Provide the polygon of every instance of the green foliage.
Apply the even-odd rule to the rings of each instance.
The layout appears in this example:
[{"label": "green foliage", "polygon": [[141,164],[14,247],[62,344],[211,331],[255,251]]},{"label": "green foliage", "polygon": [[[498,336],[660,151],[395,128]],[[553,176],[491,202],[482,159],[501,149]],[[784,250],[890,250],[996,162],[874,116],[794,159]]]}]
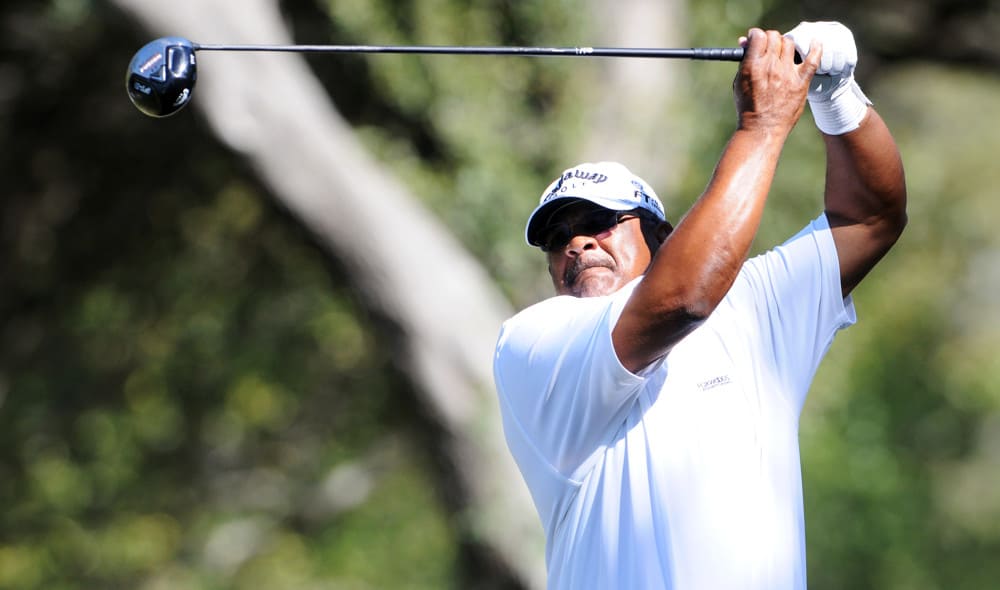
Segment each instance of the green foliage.
[{"label": "green foliage", "polygon": [[993,350],[1000,334],[995,255],[1000,244],[989,217],[997,210],[994,187],[998,179],[992,156],[1000,146],[990,124],[1000,114],[1000,104],[995,99],[1000,81],[960,71],[925,65],[899,69],[871,83],[871,95],[898,138],[908,173],[910,223],[899,244],[857,292],[860,323],[835,345],[830,363],[822,369],[802,426],[811,585],[820,588],[865,587],[892,588],[988,588],[999,573],[990,557],[1000,550],[1000,496],[996,493],[998,388],[1000,370]]},{"label": "green foliage", "polygon": [[[566,166],[566,158],[586,128],[579,124],[584,108],[578,97],[590,91],[577,73],[588,65],[577,60],[444,56],[375,56],[364,57],[364,75],[354,75],[365,87],[329,86],[337,104],[351,102],[344,94],[362,92],[386,103],[381,107],[411,120],[401,129],[382,120],[367,121],[364,113],[357,114],[357,130],[367,146],[428,204],[483,263],[515,301],[528,305],[535,293],[524,293],[525,276],[535,277],[533,284],[544,282],[541,264],[524,246],[522,235],[509,230],[521,223],[547,182]],[[326,8],[332,23],[330,42],[366,44],[457,45],[583,45],[579,31],[587,24],[582,2],[500,2],[489,5],[452,0],[407,3],[327,1]]]},{"label": "green foliage", "polygon": [[[12,47],[1,69],[24,90],[4,96],[2,166],[8,191],[3,202],[0,409],[0,588],[237,588],[378,587],[441,588],[456,584],[457,540],[438,486],[432,485],[429,453],[413,420],[415,402],[393,362],[393,342],[364,311],[344,274],[197,123],[192,110],[166,122],[143,119],[124,99],[120,81],[124,62],[142,42],[121,16],[81,3],[55,3],[48,7],[25,2],[8,9],[42,37],[6,36]],[[56,52],[41,38],[61,35],[68,50]],[[91,59],[94,53],[120,56],[121,60]],[[58,98],[80,91],[75,103]]]},{"label": "green foliage", "polygon": [[[0,174],[5,179],[0,242],[0,588],[444,588],[488,584],[489,569],[471,558],[455,522],[458,504],[433,453],[429,422],[394,362],[395,335],[357,299],[348,275],[272,200],[242,164],[217,144],[191,109],[165,122],[141,118],[123,97],[120,70],[145,38],[104,2],[19,0],[5,4],[0,69]],[[861,80],[900,141],[910,187],[910,225],[899,244],[855,294],[861,322],[839,338],[817,377],[801,427],[811,588],[985,588],[1000,576],[1000,495],[996,481],[1000,435],[1000,370],[994,350],[1000,331],[996,217],[998,80],[977,71],[883,64]],[[596,71],[581,60],[382,56],[311,61],[333,99],[374,154],[437,214],[481,261],[518,307],[532,302],[545,288],[543,261],[521,239],[524,218],[549,178],[575,159]],[[301,39],[313,42],[499,45],[586,45],[594,28],[587,2],[330,1],[283,4]],[[729,66],[690,67],[669,116],[690,159],[673,173],[680,178],[671,208],[682,211],[699,195],[734,124]],[[820,212],[824,150],[807,114],[787,145],[756,250],[773,246]],[[776,26],[794,25],[803,9],[771,1],[687,3],[691,45],[729,45],[763,14]]]}]

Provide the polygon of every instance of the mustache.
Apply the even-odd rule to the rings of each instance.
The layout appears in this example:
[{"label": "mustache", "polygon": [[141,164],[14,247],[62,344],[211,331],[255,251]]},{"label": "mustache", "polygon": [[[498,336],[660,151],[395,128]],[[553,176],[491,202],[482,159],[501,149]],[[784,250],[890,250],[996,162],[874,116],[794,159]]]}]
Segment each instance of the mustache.
[{"label": "mustache", "polygon": [[581,257],[575,258],[573,262],[566,267],[563,278],[565,286],[573,285],[581,273],[589,268],[602,267],[612,270],[614,269],[613,261],[608,257],[602,257],[592,256],[587,258]]}]

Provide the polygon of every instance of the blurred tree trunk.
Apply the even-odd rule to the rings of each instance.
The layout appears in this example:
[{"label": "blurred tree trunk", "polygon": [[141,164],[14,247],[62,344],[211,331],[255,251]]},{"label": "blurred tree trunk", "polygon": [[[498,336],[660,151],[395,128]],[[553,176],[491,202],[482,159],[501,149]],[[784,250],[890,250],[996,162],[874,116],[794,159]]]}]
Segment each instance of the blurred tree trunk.
[{"label": "blurred tree trunk", "polygon": [[[677,184],[677,171],[685,168],[681,159],[687,157],[686,146],[677,140],[680,121],[671,118],[671,102],[677,95],[676,91],[686,75],[687,60],[610,59],[601,61],[600,78],[596,83],[599,90],[586,97],[594,112],[586,118],[590,132],[583,144],[580,160],[613,160],[621,162],[652,185],[662,197],[672,193]],[[653,47],[688,47],[685,33],[686,11],[685,3],[677,0],[590,0],[596,24],[594,46]]]},{"label": "blurred tree trunk", "polygon": [[[398,359],[440,433],[440,453],[456,479],[459,506],[453,506],[464,526],[464,540],[508,579],[526,587],[543,587],[545,578],[541,530],[530,497],[504,444],[492,382],[491,355],[500,323],[512,312],[489,276],[440,223],[366,153],[300,56],[262,53],[200,53],[198,83],[193,102],[222,141],[249,161],[272,193],[347,269],[371,310],[390,321],[399,337]],[[293,41],[274,0],[179,0],[167,3],[156,0],[114,0],[155,36],[180,35],[205,43],[289,43]]]}]

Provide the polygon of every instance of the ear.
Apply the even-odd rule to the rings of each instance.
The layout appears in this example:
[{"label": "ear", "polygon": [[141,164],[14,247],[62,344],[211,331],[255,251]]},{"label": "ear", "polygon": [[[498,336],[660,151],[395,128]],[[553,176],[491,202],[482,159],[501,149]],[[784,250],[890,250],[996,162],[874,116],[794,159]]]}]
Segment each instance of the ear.
[{"label": "ear", "polygon": [[667,221],[657,222],[655,228],[645,224],[643,233],[647,245],[652,255],[655,255],[659,248],[670,234],[673,230],[673,226]]},{"label": "ear", "polygon": [[655,231],[655,236],[658,243],[662,244],[666,239],[673,231],[673,227],[668,221],[664,221],[658,225]]}]

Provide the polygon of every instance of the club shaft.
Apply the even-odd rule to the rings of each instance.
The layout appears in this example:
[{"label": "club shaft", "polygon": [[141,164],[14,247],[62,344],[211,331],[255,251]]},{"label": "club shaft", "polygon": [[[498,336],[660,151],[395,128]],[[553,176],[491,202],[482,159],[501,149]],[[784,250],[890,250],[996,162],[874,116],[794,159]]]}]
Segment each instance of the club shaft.
[{"label": "club shaft", "polygon": [[621,48],[599,47],[515,47],[493,46],[383,46],[361,45],[241,45],[193,44],[195,50],[206,51],[269,52],[320,53],[368,53],[413,54],[478,55],[601,57],[666,58],[720,61],[739,61],[743,59],[744,48],[703,47],[699,48]]}]

